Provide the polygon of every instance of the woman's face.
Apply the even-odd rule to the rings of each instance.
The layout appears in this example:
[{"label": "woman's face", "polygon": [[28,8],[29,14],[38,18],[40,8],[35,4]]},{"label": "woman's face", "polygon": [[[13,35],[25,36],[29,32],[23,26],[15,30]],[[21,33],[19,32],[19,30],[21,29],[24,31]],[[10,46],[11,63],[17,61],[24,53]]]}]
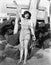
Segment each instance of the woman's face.
[{"label": "woman's face", "polygon": [[29,15],[28,13],[26,14],[25,15],[25,19],[28,19]]}]

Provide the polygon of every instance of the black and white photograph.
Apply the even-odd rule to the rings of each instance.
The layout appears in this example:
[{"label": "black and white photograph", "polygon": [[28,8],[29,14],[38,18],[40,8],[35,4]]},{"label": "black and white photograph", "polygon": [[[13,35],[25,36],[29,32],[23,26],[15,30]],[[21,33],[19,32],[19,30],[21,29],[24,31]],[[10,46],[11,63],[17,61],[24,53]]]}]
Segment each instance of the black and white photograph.
[{"label": "black and white photograph", "polygon": [[51,65],[51,0],[0,0],[0,65]]}]

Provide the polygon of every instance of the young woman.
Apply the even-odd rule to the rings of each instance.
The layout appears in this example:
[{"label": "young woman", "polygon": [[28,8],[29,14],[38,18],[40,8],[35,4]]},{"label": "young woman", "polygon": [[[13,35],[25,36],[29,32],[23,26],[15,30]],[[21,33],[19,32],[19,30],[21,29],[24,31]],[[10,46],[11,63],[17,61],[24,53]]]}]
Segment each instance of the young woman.
[{"label": "young woman", "polygon": [[[19,13],[19,8],[16,2],[14,0],[14,2],[17,6],[17,11],[18,9],[19,16],[22,16],[20,17],[21,19],[21,24],[20,22],[21,26],[20,37],[20,57],[19,64],[21,62],[23,57],[23,52],[24,54],[24,63],[22,64],[26,64],[28,51],[28,45],[30,38],[30,28],[33,36],[34,41],[35,40],[35,36],[33,28],[33,25],[31,21],[30,22],[31,17],[31,13],[28,11],[24,11],[24,13],[22,15]],[[21,11],[21,10],[20,9],[20,11]]]},{"label": "young woman", "polygon": [[28,45],[30,38],[30,28],[32,33],[34,40],[35,38],[33,27],[32,22],[30,22],[31,17],[31,13],[29,11],[25,11],[22,15],[21,24],[20,22],[21,26],[20,39],[20,48],[21,46],[20,53],[20,61],[19,61],[20,63],[22,61],[23,53],[24,50],[24,64],[26,64],[28,51]]}]

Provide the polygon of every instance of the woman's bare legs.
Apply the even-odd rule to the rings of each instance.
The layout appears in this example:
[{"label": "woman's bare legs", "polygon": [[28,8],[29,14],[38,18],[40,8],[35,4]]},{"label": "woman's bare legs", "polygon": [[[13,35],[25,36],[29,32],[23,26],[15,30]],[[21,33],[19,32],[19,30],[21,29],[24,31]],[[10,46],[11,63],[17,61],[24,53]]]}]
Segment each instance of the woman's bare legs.
[{"label": "woman's bare legs", "polygon": [[20,58],[19,62],[21,62],[23,57],[23,45],[24,41],[21,41],[20,44]]},{"label": "woman's bare legs", "polygon": [[27,60],[28,48],[28,44],[29,40],[24,40],[24,48],[25,54],[24,59],[24,63],[25,65]]}]

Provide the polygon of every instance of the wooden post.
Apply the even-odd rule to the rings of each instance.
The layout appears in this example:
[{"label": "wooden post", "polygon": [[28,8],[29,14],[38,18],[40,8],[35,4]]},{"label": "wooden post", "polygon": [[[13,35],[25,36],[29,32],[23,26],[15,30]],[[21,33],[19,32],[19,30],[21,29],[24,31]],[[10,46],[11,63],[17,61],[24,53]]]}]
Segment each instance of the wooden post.
[{"label": "wooden post", "polygon": [[49,9],[50,13],[49,12],[50,15],[50,34],[51,32],[51,0],[50,3],[50,11]]},{"label": "wooden post", "polygon": [[37,10],[37,4],[38,4],[40,0],[31,0],[30,9],[29,10],[31,13],[31,22],[35,23],[34,24],[34,28],[36,26],[36,22]]}]

